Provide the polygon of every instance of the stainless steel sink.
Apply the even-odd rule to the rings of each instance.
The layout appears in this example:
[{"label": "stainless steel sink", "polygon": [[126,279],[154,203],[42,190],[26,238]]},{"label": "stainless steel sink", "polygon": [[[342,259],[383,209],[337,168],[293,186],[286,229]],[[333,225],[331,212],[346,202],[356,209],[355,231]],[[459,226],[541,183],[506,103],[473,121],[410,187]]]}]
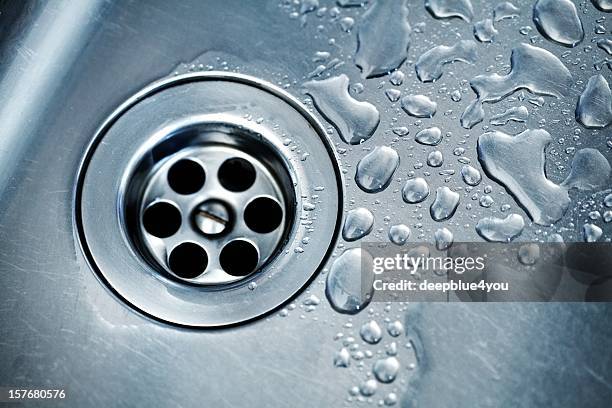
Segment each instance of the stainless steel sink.
[{"label": "stainless steel sink", "polygon": [[[334,1],[246,0],[123,1],[85,0],[0,1],[0,368],[0,387],[65,389],[67,396],[58,406],[302,407],[375,406],[395,393],[398,406],[607,406],[612,399],[612,307],[606,303],[373,303],[355,316],[336,312],[325,298],[325,279],[334,260],[347,248],[360,246],[337,235],[345,212],[366,205],[376,217],[373,233],[363,240],[388,242],[388,225],[402,222],[412,227],[411,241],[432,241],[436,225],[424,205],[419,211],[401,201],[401,188],[409,172],[418,172],[428,153],[412,143],[415,132],[434,123],[447,136],[439,147],[450,162],[460,141],[475,164],[477,139],[487,122],[470,129],[462,129],[459,116],[474,96],[466,82],[480,73],[508,71],[511,49],[523,41],[546,49],[561,59],[575,77],[567,99],[541,106],[535,95],[526,94],[531,115],[526,123],[512,122],[502,130],[515,134],[527,128],[548,130],[557,142],[546,166],[551,179],[561,182],[571,159],[557,153],[572,145],[595,148],[612,161],[610,127],[594,131],[575,124],[566,125],[561,111],[574,106],[589,77],[597,72],[612,81],[611,60],[592,40],[610,36],[612,15],[599,11],[589,2],[577,1],[586,37],[576,48],[565,48],[546,39],[533,26],[531,1],[513,0],[521,15],[498,23],[498,35],[492,44],[479,44],[477,63],[448,65],[442,78],[434,83],[420,82],[414,71],[415,60],[433,45],[473,39],[473,26],[460,19],[442,20],[433,19],[421,1],[408,0],[411,42],[407,58],[400,69],[407,75],[401,88],[406,93],[427,93],[438,100],[438,113],[432,120],[409,117],[383,93],[390,85],[388,75],[365,79],[355,64],[356,32],[367,6],[341,7]],[[215,320],[231,327],[202,328],[196,320],[166,318],[128,298],[88,254],[77,221],[80,169],[105,120],[150,84],[208,72],[244,75],[269,84],[304,109],[316,134],[329,139],[330,154],[304,156],[303,169],[317,170],[328,158],[339,171],[320,172],[338,181],[338,209],[318,205],[315,219],[326,220],[325,238],[295,242],[277,255],[297,261],[285,262],[279,273],[306,268],[296,280],[279,285],[280,300],[265,296],[265,274],[238,299],[219,296],[212,313],[242,302],[244,317]],[[373,138],[359,145],[345,144],[303,90],[303,82],[344,74],[349,77],[352,97],[378,106],[382,120]],[[361,190],[353,180],[357,162],[377,145],[393,145],[400,155],[400,166],[389,187],[376,195]],[[392,384],[378,384],[374,396],[357,389],[372,378],[372,363],[395,345],[401,370]],[[448,225],[455,229],[455,241],[481,240],[473,229],[474,213],[458,212]],[[383,341],[374,346],[360,341],[360,326],[374,318],[384,328]],[[578,211],[557,223],[555,232],[564,227],[566,241],[579,240],[583,214]],[[528,221],[528,215],[500,185],[486,176],[479,189],[492,185],[498,206],[507,203]],[[365,354],[351,359],[349,367],[336,367],[333,360],[342,347]],[[496,3],[473,0],[474,22],[489,16]],[[317,77],[317,54],[326,51],[338,60]],[[105,264],[121,275],[123,254],[105,253]],[[166,287],[166,292],[139,293],[153,304],[173,292]],[[543,227],[531,223],[523,239],[538,239]],[[387,324],[400,321],[404,330],[397,338],[386,332]],[[409,143],[390,130],[398,125],[410,128]],[[466,88],[459,103],[446,96],[459,87]],[[431,183],[445,186],[444,175],[433,169]],[[606,239],[612,237],[611,224],[600,222]],[[116,220],[97,219],[101,231]],[[111,246],[124,244],[119,238],[107,236]],[[298,144],[305,133],[286,136]],[[303,205],[301,201],[295,220],[300,226]],[[123,153],[110,144],[111,158]],[[307,179],[304,185],[314,188],[319,180]],[[479,216],[488,212],[473,201]],[[327,239],[320,254],[313,249]],[[125,149],[137,148],[124,138]],[[605,35],[593,34],[603,25]],[[461,207],[472,200],[466,195]],[[169,112],[159,111],[160,120]]]}]

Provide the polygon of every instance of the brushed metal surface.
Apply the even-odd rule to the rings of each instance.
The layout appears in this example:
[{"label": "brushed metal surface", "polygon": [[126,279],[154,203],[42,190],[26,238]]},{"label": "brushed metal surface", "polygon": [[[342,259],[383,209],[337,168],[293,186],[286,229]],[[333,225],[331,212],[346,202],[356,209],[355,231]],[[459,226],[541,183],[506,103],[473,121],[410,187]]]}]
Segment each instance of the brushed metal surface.
[{"label": "brushed metal surface", "polygon": [[[51,0],[43,2],[1,2],[0,22],[0,334],[0,386],[65,387],[69,396],[65,406],[287,407],[328,407],[345,405],[349,388],[362,382],[366,374],[334,368],[332,360],[340,344],[332,339],[337,332],[353,332],[370,318],[367,311],[351,318],[334,312],[323,297],[324,278],[317,277],[287,317],[273,315],[250,324],[223,330],[204,331],[176,328],[148,319],[120,302],[92,272],[79,248],[75,234],[73,199],[78,166],[100,123],[131,95],[148,84],[171,73],[180,61],[189,63],[206,51],[232,55],[244,62],[244,72],[275,83],[283,81],[283,76],[300,81],[314,69],[311,59],[322,44],[301,30],[299,21],[290,18],[277,1],[153,1]],[[605,406],[612,399],[612,332],[610,304],[431,304],[397,305],[371,305],[380,318],[401,319],[407,330],[398,343],[412,340],[418,362],[415,370],[402,369],[402,379],[383,390],[396,390],[405,406]],[[470,39],[471,26],[445,25],[431,19],[420,1],[410,1],[410,24],[427,20],[431,42],[452,43],[458,33]],[[512,44],[528,40],[514,28],[502,32],[500,41],[482,52],[483,63],[475,67],[461,66],[465,78],[481,73],[498,53],[507,60]],[[361,201],[381,200],[375,215],[381,220],[395,197],[391,186],[373,199],[348,182],[346,198]],[[602,14],[588,4],[581,17],[589,34]],[[457,136],[471,133],[460,129],[458,121],[439,115],[439,124]],[[409,59],[413,60],[432,44],[413,38]],[[315,294],[323,300],[314,312],[303,311],[303,298]],[[337,44],[352,54],[355,38],[338,31]],[[382,104],[385,96],[370,85],[362,98]],[[523,11],[521,24],[530,25],[530,1],[514,1]],[[355,163],[365,152],[355,148],[342,157],[342,163]],[[566,51],[537,37],[538,45],[560,54]],[[577,78],[583,81],[590,74],[568,63]],[[549,122],[549,132],[567,132],[561,125]],[[360,81],[358,69],[348,69],[352,82]],[[554,109],[543,110],[540,116],[554,118]],[[474,0],[475,9],[484,8],[488,2]],[[297,86],[288,91],[302,98]],[[394,112],[386,112],[382,120],[389,121]],[[394,136],[380,133],[381,142]],[[585,145],[600,142],[584,138]],[[305,30],[316,29],[311,20]],[[380,390],[373,403],[385,394]]]}]

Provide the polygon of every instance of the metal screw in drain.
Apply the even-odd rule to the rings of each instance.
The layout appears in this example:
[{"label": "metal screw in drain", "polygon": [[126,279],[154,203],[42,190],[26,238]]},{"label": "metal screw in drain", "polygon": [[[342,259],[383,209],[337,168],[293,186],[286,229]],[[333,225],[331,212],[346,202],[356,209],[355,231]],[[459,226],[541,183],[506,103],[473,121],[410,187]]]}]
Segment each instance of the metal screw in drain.
[{"label": "metal screw in drain", "polygon": [[230,212],[225,204],[219,201],[210,200],[200,204],[195,210],[194,217],[194,222],[199,231],[206,235],[217,235],[226,231],[230,226],[231,219]]},{"label": "metal screw in drain", "polygon": [[[177,76],[151,85],[123,104],[100,128],[80,170],[76,201],[76,219],[81,246],[91,265],[101,278],[121,299],[147,315],[163,321],[186,326],[205,327],[230,325],[256,318],[282,305],[306,285],[325,261],[336,239],[341,219],[343,182],[331,146],[320,123],[294,98],[272,85],[244,75],[209,72]],[[316,199],[315,211],[303,211],[304,204]],[[307,242],[306,251],[296,250]],[[302,161],[306,151],[310,162]]]}]

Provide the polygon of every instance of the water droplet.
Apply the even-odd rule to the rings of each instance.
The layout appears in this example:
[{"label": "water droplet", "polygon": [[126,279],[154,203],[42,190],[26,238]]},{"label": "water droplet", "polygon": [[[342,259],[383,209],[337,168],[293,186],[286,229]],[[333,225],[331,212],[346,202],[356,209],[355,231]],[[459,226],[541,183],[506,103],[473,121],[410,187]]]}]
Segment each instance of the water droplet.
[{"label": "water droplet", "polygon": [[485,43],[489,43],[493,41],[495,36],[498,34],[498,30],[496,30],[493,24],[493,20],[489,18],[478,22],[474,24],[473,32],[476,39],[481,42]]},{"label": "water droplet", "polygon": [[609,223],[612,222],[612,210],[608,210],[603,213],[603,219],[605,223]]},{"label": "water droplet", "polygon": [[356,100],[349,95],[348,90],[349,80],[347,76],[343,74],[342,75],[319,81],[310,81],[303,84],[307,94],[311,96],[317,109],[336,129],[343,140],[350,144],[358,144],[370,138],[376,130],[380,121],[380,115],[377,109],[370,103]]},{"label": "water droplet", "polygon": [[603,128],[609,126],[612,122],[612,94],[608,83],[602,75],[598,74],[590,78],[584,91],[579,98],[576,110],[576,120],[587,128]]},{"label": "water droplet", "polygon": [[504,219],[493,217],[487,217],[478,221],[476,228],[477,233],[487,241],[496,242],[509,242],[521,234],[525,225],[523,217],[517,214],[510,214]]},{"label": "water droplet", "polygon": [[612,1],[610,0],[592,0],[593,5],[598,9],[601,11],[607,12],[611,12],[612,10]]},{"label": "water droplet", "polygon": [[560,98],[568,94],[573,84],[573,79],[570,72],[555,55],[543,49],[526,44],[522,44],[512,49],[511,60],[511,72],[506,75],[492,74],[478,75],[470,81],[470,85],[478,97],[466,109],[461,118],[463,128],[470,128],[482,121],[484,114],[482,102],[497,102],[518,90],[525,88],[532,94],[550,96]]},{"label": "water droplet", "polygon": [[401,95],[401,91],[400,91],[396,89],[387,89],[386,91],[385,89],[385,94],[389,100],[389,101],[393,102],[397,102],[400,99]]},{"label": "water droplet", "polygon": [[387,332],[393,337],[397,337],[404,333],[404,327],[402,323],[398,320],[395,321],[391,322],[387,325]]},{"label": "water droplet", "polygon": [[313,203],[308,202],[304,202],[303,205],[303,210],[306,211],[312,211],[316,209],[316,205]]},{"label": "water droplet", "polygon": [[505,186],[508,190],[526,210],[535,223],[543,225],[549,225],[559,220],[565,212],[570,202],[567,190],[555,184],[547,179],[544,170],[544,149],[552,140],[550,134],[544,130],[527,130],[517,135],[513,136],[498,131],[485,133],[478,138],[478,155],[483,168],[488,175]]},{"label": "water droplet", "polygon": [[525,122],[529,115],[528,109],[524,106],[517,107],[512,107],[508,109],[504,112],[497,115],[491,116],[490,123],[495,126],[499,126],[506,125],[509,121],[521,122]]},{"label": "water droplet", "polygon": [[370,344],[377,344],[382,338],[382,330],[376,321],[372,320],[363,324],[360,329],[360,335],[362,339],[366,342]]},{"label": "water droplet", "polygon": [[504,19],[511,19],[520,16],[520,9],[508,1],[497,4],[494,9],[494,21],[498,22]]},{"label": "water droplet", "polygon": [[425,179],[421,178],[415,178],[413,179],[407,180],[402,190],[402,195],[404,202],[412,204],[421,202],[426,199],[430,192],[429,187]]},{"label": "water droplet", "polygon": [[435,231],[434,236],[436,247],[440,252],[449,248],[450,248],[454,241],[454,237],[451,231],[446,228],[441,228]]},{"label": "water droplet", "polygon": [[523,245],[519,248],[517,256],[520,263],[524,265],[532,265],[536,264],[540,257],[540,249],[538,244],[532,243]]},{"label": "water droplet", "polygon": [[343,32],[349,33],[353,27],[355,23],[354,19],[351,17],[344,17],[339,20],[339,22],[340,26]]},{"label": "water droplet", "polygon": [[443,155],[441,151],[436,150],[429,153],[427,159],[427,164],[432,167],[438,167],[442,166],[443,162],[444,162]]},{"label": "water droplet", "polygon": [[461,101],[462,97],[462,95],[460,91],[458,90],[454,90],[451,94],[451,100],[455,102],[457,102]]},{"label": "water droplet", "polygon": [[400,160],[397,152],[393,149],[386,146],[377,146],[374,150],[362,158],[357,165],[355,179],[358,186],[364,191],[370,193],[375,193],[384,190],[389,184],[395,171],[399,165]]},{"label": "water droplet", "polygon": [[443,73],[443,65],[459,61],[472,64],[476,62],[477,56],[477,47],[475,42],[470,40],[463,40],[456,43],[452,46],[439,45],[427,51],[420,56],[415,65],[417,76],[423,82],[433,82],[439,79]]},{"label": "water droplet", "polygon": [[555,234],[551,234],[548,238],[548,242],[555,243],[562,243],[564,242],[563,238],[560,234],[554,233]]},{"label": "water droplet", "polygon": [[415,137],[415,141],[421,144],[434,146],[439,144],[442,140],[442,136],[441,131],[438,127],[431,127],[422,130],[417,133]]},{"label": "water droplet", "polygon": [[398,136],[402,137],[407,135],[409,134],[409,130],[407,127],[403,127],[403,126],[401,127],[394,127],[392,130],[392,132]]},{"label": "water droplet", "polygon": [[389,81],[392,85],[397,86],[401,86],[403,83],[405,78],[405,74],[401,71],[399,70],[395,70],[397,71],[392,72],[389,77]]},{"label": "water droplet", "polygon": [[569,0],[538,0],[535,4],[533,10],[533,21],[540,32],[543,36],[552,41],[567,47],[574,47],[584,39],[584,30],[575,5]]},{"label": "water droplet", "polygon": [[361,69],[363,77],[368,78],[380,76],[397,69],[407,57],[411,30],[408,21],[408,10],[404,0],[392,4],[376,2],[363,14],[363,19],[358,28],[357,37],[358,45],[354,63]]},{"label": "water droplet", "polygon": [[335,367],[349,367],[350,363],[350,354],[347,348],[343,347],[342,349],[337,352],[334,356],[333,363]]},{"label": "water droplet", "polygon": [[394,381],[399,371],[400,367],[399,361],[394,357],[386,357],[376,361],[373,367],[373,372],[375,377],[382,383],[390,383]]},{"label": "water droplet", "polygon": [[612,208],[612,193],[611,193],[607,195],[606,195],[603,201],[604,205],[609,208]]},{"label": "water droplet", "polygon": [[370,380],[365,381],[359,388],[360,393],[364,396],[367,397],[374,395],[377,390],[378,386],[377,382],[373,379],[368,379]]},{"label": "water droplet", "polygon": [[599,240],[603,234],[603,232],[601,228],[596,225],[587,223],[583,225],[583,237],[585,242],[595,242]]},{"label": "water droplet", "polygon": [[597,41],[597,45],[599,48],[603,50],[610,55],[612,55],[612,40],[610,39],[605,38]]},{"label": "water droplet", "polygon": [[389,393],[384,399],[384,404],[387,406],[392,406],[398,403],[398,398],[396,394],[394,393]]},{"label": "water droplet", "polygon": [[403,224],[397,224],[399,225],[394,225],[390,227],[388,235],[391,242],[397,245],[404,245],[409,237],[410,235],[410,228]]},{"label": "water droplet", "polygon": [[461,170],[461,174],[464,182],[470,186],[474,186],[478,185],[481,181],[482,177],[479,170],[469,165],[464,165]]},{"label": "water droplet", "polygon": [[373,289],[373,260],[370,254],[366,251],[359,248],[353,248],[345,251],[333,262],[326,280],[326,295],[330,303],[336,311],[343,313],[353,314],[357,313],[367,306],[372,297]]},{"label": "water droplet", "polygon": [[343,237],[345,241],[354,241],[362,238],[370,233],[374,224],[374,216],[367,208],[358,208],[349,211],[347,214],[342,232]]},{"label": "water droplet", "polygon": [[585,191],[595,190],[606,185],[610,177],[611,167],[608,161],[598,150],[590,148],[586,148],[578,151],[574,156],[572,160],[570,173],[560,186],[568,188],[574,188]]},{"label": "water droplet", "polygon": [[453,18],[459,18],[467,22],[471,21],[473,17],[473,8],[470,0],[426,0],[425,3],[426,8],[434,18],[440,19]]},{"label": "water droplet", "polygon": [[309,296],[303,301],[303,305],[308,306],[316,306],[320,304],[320,300],[315,294]]},{"label": "water droplet", "polygon": [[305,14],[311,12],[315,10],[319,7],[319,1],[317,0],[303,0],[301,3],[300,10],[300,14]]},{"label": "water droplet", "polygon": [[492,197],[488,195],[485,195],[480,198],[479,203],[481,207],[487,208],[491,207],[494,202],[493,198]]},{"label": "water droplet", "polygon": [[458,193],[454,192],[447,187],[437,187],[435,199],[430,208],[430,214],[433,220],[438,221],[447,220],[453,216],[459,203],[460,197]]},{"label": "water droplet", "polygon": [[401,98],[401,106],[404,111],[408,114],[415,117],[422,118],[430,118],[434,116],[436,112],[437,108],[437,104],[426,96],[422,95],[409,95]]}]

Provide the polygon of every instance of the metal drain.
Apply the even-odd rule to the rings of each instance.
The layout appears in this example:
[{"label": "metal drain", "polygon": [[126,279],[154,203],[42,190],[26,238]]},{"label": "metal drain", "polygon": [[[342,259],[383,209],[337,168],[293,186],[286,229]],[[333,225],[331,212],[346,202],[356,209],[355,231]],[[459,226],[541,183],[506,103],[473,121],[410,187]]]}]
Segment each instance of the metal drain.
[{"label": "metal drain", "polygon": [[257,317],[279,306],[296,294],[315,274],[324,261],[337,235],[341,215],[342,185],[337,163],[321,126],[300,103],[280,89],[251,77],[227,73],[209,72],[181,76],[155,83],[129,100],[108,119],[98,133],[84,161],[79,176],[76,219],[83,250],[103,281],[132,306],[150,316],[175,324],[204,327],[234,324]]},{"label": "metal drain", "polygon": [[286,202],[282,188],[277,179],[282,180],[284,185],[290,185],[289,173],[272,175],[269,168],[282,169],[282,164],[266,165],[247,152],[247,145],[242,149],[214,144],[205,144],[198,147],[185,148],[165,160],[153,170],[149,178],[132,180],[132,189],[145,191],[139,203],[127,203],[128,207],[140,207],[140,213],[137,217],[142,241],[145,248],[166,271],[178,278],[201,284],[218,284],[236,281],[252,273],[273,255],[289,226],[285,221],[285,213],[294,213],[292,206],[295,200],[291,191]]}]

